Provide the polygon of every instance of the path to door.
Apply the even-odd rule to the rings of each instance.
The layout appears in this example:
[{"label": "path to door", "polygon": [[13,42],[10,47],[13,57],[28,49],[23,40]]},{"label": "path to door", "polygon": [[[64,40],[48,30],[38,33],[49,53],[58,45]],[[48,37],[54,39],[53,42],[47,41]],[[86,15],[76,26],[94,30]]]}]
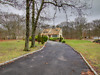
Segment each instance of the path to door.
[{"label": "path to door", "polygon": [[3,66],[0,67],[0,75],[80,75],[82,71],[88,71],[89,69],[88,67],[79,54],[78,54],[70,47],[64,44],[56,42],[48,41],[45,48],[42,50],[26,57],[21,58],[10,64]]}]

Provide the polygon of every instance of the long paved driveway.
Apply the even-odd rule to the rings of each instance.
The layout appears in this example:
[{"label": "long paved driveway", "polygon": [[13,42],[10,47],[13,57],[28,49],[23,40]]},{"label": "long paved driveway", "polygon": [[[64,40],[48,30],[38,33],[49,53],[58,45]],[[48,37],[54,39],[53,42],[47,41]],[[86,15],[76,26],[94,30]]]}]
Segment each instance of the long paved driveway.
[{"label": "long paved driveway", "polygon": [[82,59],[80,55],[75,52],[72,48],[64,44],[59,43],[55,42],[48,41],[45,48],[42,50],[26,57],[21,58],[10,64],[3,66],[0,67],[0,75],[80,75],[82,71],[87,71],[88,69],[88,67]]}]

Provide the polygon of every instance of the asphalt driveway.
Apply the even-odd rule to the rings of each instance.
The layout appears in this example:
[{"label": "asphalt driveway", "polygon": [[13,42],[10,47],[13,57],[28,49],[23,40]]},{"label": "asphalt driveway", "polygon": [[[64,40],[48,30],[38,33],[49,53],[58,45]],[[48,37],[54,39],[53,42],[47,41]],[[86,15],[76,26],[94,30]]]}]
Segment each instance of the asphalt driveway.
[{"label": "asphalt driveway", "polygon": [[50,41],[48,41],[45,48],[42,50],[26,57],[21,58],[12,63],[8,64],[9,65],[1,66],[0,69],[0,75],[80,75],[82,71],[88,71],[89,69],[88,67],[79,54],[78,54],[70,47],[64,44]]}]

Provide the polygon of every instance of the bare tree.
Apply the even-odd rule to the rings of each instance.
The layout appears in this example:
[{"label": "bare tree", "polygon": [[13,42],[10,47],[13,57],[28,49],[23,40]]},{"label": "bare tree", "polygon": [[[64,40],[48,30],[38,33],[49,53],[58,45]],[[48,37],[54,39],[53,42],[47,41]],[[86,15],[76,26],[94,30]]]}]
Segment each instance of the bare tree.
[{"label": "bare tree", "polygon": [[93,33],[95,37],[96,35],[99,39],[100,35],[100,20],[94,20],[93,23],[94,27],[93,31],[95,31]]},{"label": "bare tree", "polygon": [[28,51],[29,49],[29,22],[30,14],[29,16],[30,8],[29,2],[31,1],[27,0],[26,0],[26,33],[25,46],[24,51]]},{"label": "bare tree", "polygon": [[7,31],[6,36],[8,36],[9,39],[15,39],[20,36],[22,36],[23,28],[25,31],[24,25],[25,27],[24,21],[25,23],[25,18],[21,16],[15,14],[1,13],[0,16],[0,23],[3,28],[3,29]]},{"label": "bare tree", "polygon": [[83,37],[84,25],[85,27],[86,22],[86,18],[82,17],[79,17],[75,19],[75,20],[77,27],[79,39],[82,39]]},{"label": "bare tree", "polygon": [[[32,12],[32,43],[31,43],[31,47],[34,47],[35,46],[35,39],[34,38],[35,38],[35,31],[36,31],[37,23],[40,16],[41,12],[43,9],[46,8],[47,6],[52,5],[55,7],[56,10],[58,9],[60,11],[63,10],[66,13],[67,8],[69,7],[75,10],[76,9],[78,11],[79,15],[82,13],[81,9],[89,8],[87,7],[87,3],[83,1],[83,3],[80,0],[70,1],[70,0],[68,0],[66,1],[66,0],[41,0],[39,1],[38,0],[36,1],[36,0],[32,0],[33,2],[32,3],[33,3],[33,6],[32,6],[33,12]],[[36,15],[34,14],[36,10],[35,8],[35,3],[37,4],[37,3],[40,3],[38,4],[37,13]],[[56,11],[54,15],[56,14]],[[34,11],[35,10],[35,11]],[[35,15],[35,16],[34,16]],[[36,16],[36,17],[35,17]]]},{"label": "bare tree", "polygon": [[31,47],[34,47],[35,45],[35,29],[36,31],[35,27],[36,29],[35,24],[35,0],[33,0],[32,3],[33,4],[32,7],[32,36]]}]

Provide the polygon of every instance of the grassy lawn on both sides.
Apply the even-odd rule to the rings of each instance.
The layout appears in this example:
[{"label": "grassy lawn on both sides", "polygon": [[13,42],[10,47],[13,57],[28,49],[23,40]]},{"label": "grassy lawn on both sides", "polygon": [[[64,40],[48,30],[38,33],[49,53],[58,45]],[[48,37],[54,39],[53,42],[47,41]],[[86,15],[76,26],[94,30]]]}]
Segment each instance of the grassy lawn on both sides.
[{"label": "grassy lawn on both sides", "polygon": [[43,46],[42,44],[38,44],[36,41],[36,47],[30,49],[30,51],[23,51],[25,42],[24,40],[18,40],[20,41],[14,40],[10,41],[0,41],[0,63],[2,63],[6,61],[10,60],[14,58],[22,55],[30,52],[35,51],[39,49]]},{"label": "grassy lawn on both sides", "polygon": [[90,41],[84,40],[64,40],[67,42],[65,43],[69,45],[82,54],[91,65],[98,73],[99,75],[100,73],[100,44],[94,43]]}]

